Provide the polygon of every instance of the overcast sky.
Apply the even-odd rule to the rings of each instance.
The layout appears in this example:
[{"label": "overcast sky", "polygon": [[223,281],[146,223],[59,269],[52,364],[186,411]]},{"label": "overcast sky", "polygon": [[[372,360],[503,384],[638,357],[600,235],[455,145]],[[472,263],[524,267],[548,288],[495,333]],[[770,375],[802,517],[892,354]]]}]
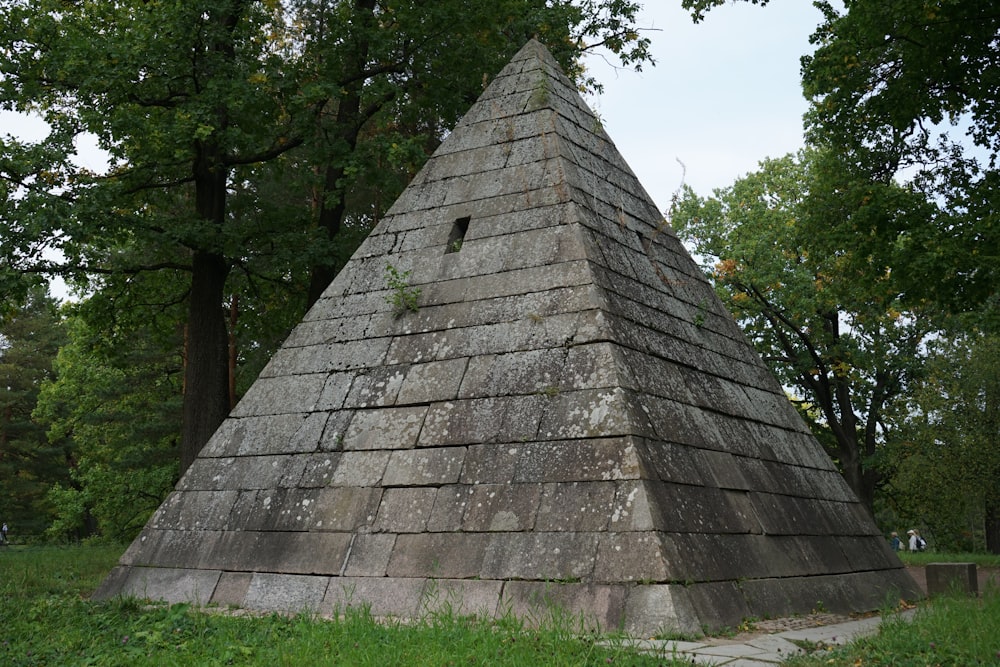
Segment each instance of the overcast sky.
[{"label": "overcast sky", "polygon": [[799,149],[803,145],[802,118],[807,106],[800,87],[800,56],[813,53],[808,40],[822,16],[807,0],[773,0],[764,8],[742,2],[714,8],[702,23],[695,25],[677,0],[647,0],[639,24],[656,30],[644,33],[651,38],[656,65],[638,73],[628,70],[616,71],[597,57],[588,60],[590,72],[606,87],[603,95],[586,99],[603,121],[605,128],[661,211],[668,207],[670,198],[683,180],[702,196],[731,184],[738,177],[756,169],[758,162],[767,157],[778,157]]}]

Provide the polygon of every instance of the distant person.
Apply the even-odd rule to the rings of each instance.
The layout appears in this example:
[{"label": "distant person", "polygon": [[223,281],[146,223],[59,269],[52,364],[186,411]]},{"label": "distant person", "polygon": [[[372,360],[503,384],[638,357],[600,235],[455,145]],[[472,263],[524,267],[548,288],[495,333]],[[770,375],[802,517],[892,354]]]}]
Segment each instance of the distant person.
[{"label": "distant person", "polygon": [[910,529],[907,533],[909,537],[908,542],[909,551],[924,551],[926,548],[926,541],[920,536],[918,531],[914,529]]},{"label": "distant person", "polygon": [[6,544],[7,540],[8,526],[5,521],[0,528],[0,542]]},{"label": "distant person", "polygon": [[891,534],[891,540],[890,540],[892,551],[899,552],[902,548],[902,541],[897,532],[893,531]]}]

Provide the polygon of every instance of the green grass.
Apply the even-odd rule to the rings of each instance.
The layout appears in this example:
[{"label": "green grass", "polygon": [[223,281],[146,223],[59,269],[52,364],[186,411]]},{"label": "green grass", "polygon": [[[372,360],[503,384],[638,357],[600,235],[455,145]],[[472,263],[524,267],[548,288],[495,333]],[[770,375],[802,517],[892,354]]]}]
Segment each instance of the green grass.
[{"label": "green grass", "polygon": [[581,634],[571,619],[553,620],[538,630],[528,630],[512,617],[492,621],[440,612],[413,624],[379,622],[359,609],[338,620],[321,620],[306,615],[253,617],[199,612],[185,605],[145,605],[131,599],[92,603],[86,598],[115,563],[122,549],[101,547],[55,548],[0,548],[0,664],[14,667],[44,665],[289,665],[464,665],[668,665],[670,661],[634,652],[623,645],[598,646],[598,636]]},{"label": "green grass", "polygon": [[[0,665],[16,667],[43,665],[415,665],[654,665],[691,664],[639,654],[621,644],[598,645],[599,637],[582,632],[572,619],[555,618],[539,629],[530,630],[511,617],[494,621],[439,612],[413,624],[378,622],[362,610],[353,610],[340,620],[324,620],[306,616],[246,616],[200,612],[185,605],[145,605],[133,600],[90,602],[87,597],[119,558],[121,547],[0,547]],[[843,647],[824,648],[788,663],[797,667],[825,665],[1000,665],[1000,590],[991,586],[980,598],[942,597],[923,603],[911,621],[886,611],[880,633]],[[912,564],[948,560],[940,554],[906,554],[903,559]],[[977,562],[992,567],[996,557],[974,558],[963,555],[949,560]]]},{"label": "green grass", "polygon": [[992,586],[978,599],[962,596],[937,597],[921,606],[910,620],[893,613],[885,613],[878,633],[869,637],[860,638],[845,646],[816,651],[809,656],[788,661],[788,666],[799,667],[840,665],[857,667],[870,666],[922,667],[929,665],[963,666],[968,665],[1000,665],[1000,590]]},{"label": "green grass", "polygon": [[911,552],[905,551],[898,554],[905,565],[924,565],[937,562],[969,562],[974,563],[979,567],[989,567],[1000,568],[1000,555],[963,553],[954,554],[940,553],[930,551],[920,552]]}]

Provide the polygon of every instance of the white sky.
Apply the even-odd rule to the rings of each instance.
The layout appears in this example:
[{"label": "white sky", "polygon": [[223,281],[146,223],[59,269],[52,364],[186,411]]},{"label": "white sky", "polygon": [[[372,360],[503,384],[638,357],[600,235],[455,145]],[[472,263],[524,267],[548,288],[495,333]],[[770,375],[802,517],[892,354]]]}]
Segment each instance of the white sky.
[{"label": "white sky", "polygon": [[651,38],[656,65],[637,73],[630,70],[616,71],[598,57],[588,59],[589,72],[605,85],[601,97],[586,100],[603,121],[604,127],[659,208],[665,210],[682,180],[702,196],[710,195],[714,189],[731,185],[735,179],[755,169],[762,159],[794,152],[803,146],[802,117],[808,107],[800,87],[800,56],[814,52],[808,40],[823,16],[806,0],[773,0],[764,8],[743,2],[720,6],[709,12],[703,22],[695,25],[677,0],[646,0],[638,25],[657,30],[644,33]]}]

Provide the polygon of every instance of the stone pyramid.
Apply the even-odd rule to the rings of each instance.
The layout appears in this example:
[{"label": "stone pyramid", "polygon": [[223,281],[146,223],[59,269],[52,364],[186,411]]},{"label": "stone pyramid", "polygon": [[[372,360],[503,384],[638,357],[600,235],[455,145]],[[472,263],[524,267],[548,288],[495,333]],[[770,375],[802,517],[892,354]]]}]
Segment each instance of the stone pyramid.
[{"label": "stone pyramid", "polygon": [[[920,591],[749,344],[582,99],[543,45],[531,40],[493,81],[290,336],[122,558],[96,596],[125,595],[266,610],[335,613],[349,605],[369,605],[373,614],[414,617],[445,603],[461,613],[531,617],[560,608],[601,627],[641,634],[733,626],[745,617],[771,617],[808,612],[819,604],[832,611],[867,610]],[[394,304],[415,297],[416,311]],[[402,279],[389,281],[387,265]]]}]

